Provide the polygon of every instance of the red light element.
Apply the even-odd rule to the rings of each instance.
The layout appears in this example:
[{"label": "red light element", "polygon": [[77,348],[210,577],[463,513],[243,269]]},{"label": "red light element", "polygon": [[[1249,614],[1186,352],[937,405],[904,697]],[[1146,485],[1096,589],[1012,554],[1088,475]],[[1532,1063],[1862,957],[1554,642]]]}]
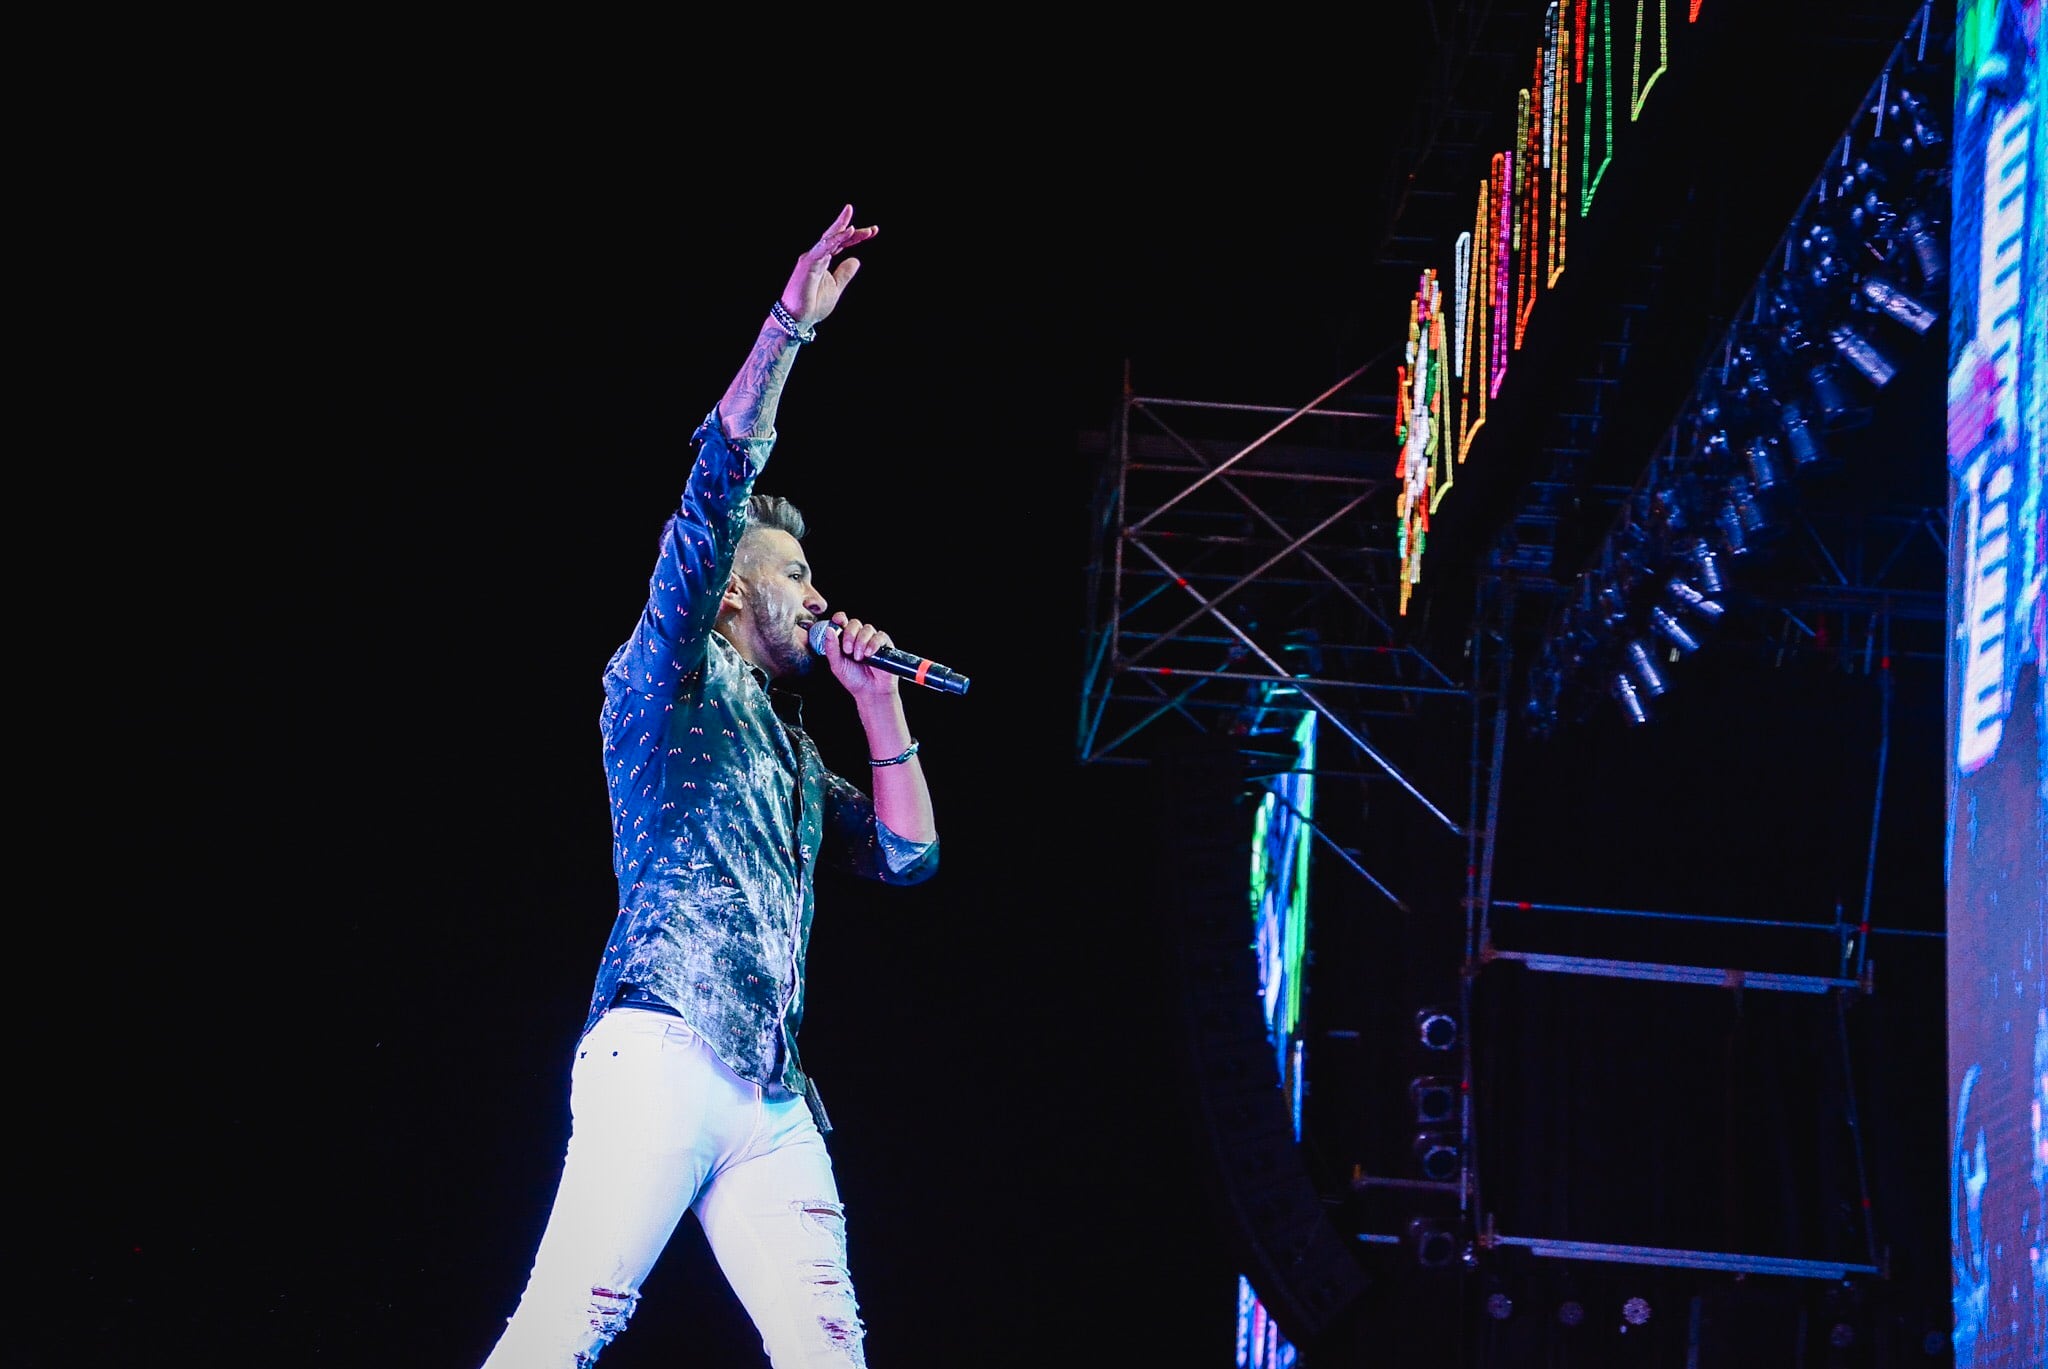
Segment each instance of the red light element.
[{"label": "red light element", "polygon": [[1588,8],[1592,0],[1580,0],[1575,9],[1573,17],[1574,25],[1573,36],[1574,82],[1583,84],[1585,77],[1585,60]]},{"label": "red light element", "polygon": [[1517,909],[1525,911],[1530,910],[1533,906],[1531,902],[1527,901],[1518,901],[1516,905]]},{"label": "red light element", "polygon": [[1176,577],[1175,582],[1177,587],[1185,588],[1189,584],[1185,577]]},{"label": "red light element", "polygon": [[1696,22],[1704,0],[1690,0],[1688,20],[1688,23]]}]

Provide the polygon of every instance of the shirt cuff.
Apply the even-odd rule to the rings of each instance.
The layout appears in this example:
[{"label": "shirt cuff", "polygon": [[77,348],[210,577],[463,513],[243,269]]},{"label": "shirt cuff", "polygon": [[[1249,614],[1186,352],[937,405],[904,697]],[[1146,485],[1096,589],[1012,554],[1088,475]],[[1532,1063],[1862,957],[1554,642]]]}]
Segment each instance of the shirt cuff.
[{"label": "shirt cuff", "polygon": [[692,445],[700,445],[710,438],[714,438],[729,451],[741,456],[751,470],[757,473],[763,467],[778,435],[772,427],[764,434],[756,434],[746,438],[735,438],[727,432],[719,409],[715,404],[690,438]]},{"label": "shirt cuff", "polygon": [[877,837],[887,864],[892,873],[900,874],[912,868],[922,861],[935,842],[913,842],[895,833],[877,818],[876,825]]}]

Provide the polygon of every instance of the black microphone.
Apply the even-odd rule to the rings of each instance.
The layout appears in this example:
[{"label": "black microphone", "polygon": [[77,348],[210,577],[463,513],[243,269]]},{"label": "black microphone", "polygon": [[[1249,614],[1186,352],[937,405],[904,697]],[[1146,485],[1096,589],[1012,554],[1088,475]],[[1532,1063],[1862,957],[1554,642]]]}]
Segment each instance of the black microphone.
[{"label": "black microphone", "polygon": [[[958,695],[966,693],[970,682],[968,677],[929,660],[890,646],[882,646],[862,663],[939,691]],[[822,657],[827,652],[831,635],[841,632],[840,624],[827,620],[817,620],[809,629],[808,642],[812,651]]]}]

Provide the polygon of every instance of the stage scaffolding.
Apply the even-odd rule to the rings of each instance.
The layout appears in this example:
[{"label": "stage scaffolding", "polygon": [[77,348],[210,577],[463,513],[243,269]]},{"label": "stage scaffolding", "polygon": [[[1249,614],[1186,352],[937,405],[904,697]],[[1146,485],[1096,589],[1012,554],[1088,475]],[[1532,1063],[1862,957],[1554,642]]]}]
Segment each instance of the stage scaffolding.
[{"label": "stage scaffolding", "polygon": [[[1515,662],[1528,637],[1515,618],[1536,619],[1562,590],[1548,571],[1500,554],[1477,583],[1466,650],[1447,661],[1403,637],[1393,546],[1391,413],[1354,376],[1297,409],[1144,395],[1126,387],[1112,431],[1084,436],[1082,448],[1101,463],[1085,674],[1076,747],[1084,765],[1148,765],[1161,731],[1254,737],[1283,731],[1305,708],[1319,714],[1331,740],[1314,772],[1319,783],[1391,786],[1465,849],[1464,867],[1436,873],[1466,913],[1460,1016],[1470,1022],[1473,983],[1493,967],[1745,991],[1835,996],[1838,1004],[1878,989],[1869,965],[1872,938],[1939,933],[1871,926],[1868,899],[1827,919],[1721,916],[1550,902],[1495,887],[1493,863],[1506,745],[1516,720]],[[1790,637],[1811,636],[1815,614],[1850,610],[1861,630],[1841,648],[1887,684],[1896,626],[1940,619],[1938,591],[1911,582],[1884,583],[1902,561],[1901,542],[1936,538],[1928,566],[1939,566],[1939,525],[1909,514],[1844,521],[1823,513],[1812,520],[1813,555],[1842,573],[1772,602]],[[1538,1258],[1625,1263],[1835,1281],[1884,1271],[1873,1226],[1864,1260],[1805,1260],[1758,1254],[1567,1240],[1495,1229],[1480,1190],[1472,1099],[1474,1041],[1462,1044],[1461,1175],[1440,1183],[1402,1175],[1358,1175],[1355,1184],[1451,1197],[1476,1249],[1522,1247]],[[1787,973],[1760,964],[1672,964],[1543,950],[1544,914],[1770,929],[1790,942],[1833,941],[1836,973]],[[1400,758],[1418,749],[1461,749],[1467,760],[1463,792],[1436,792]],[[1318,828],[1319,851],[1390,902],[1406,907],[1389,872],[1368,868],[1348,841]],[[1889,743],[1889,710],[1875,740],[1876,799],[1869,817],[1874,865]],[[1400,1231],[1358,1232],[1365,1244],[1403,1244]],[[1512,949],[1495,939],[1503,925],[1514,928]],[[1867,1183],[1862,1210],[1875,1221]]]},{"label": "stage scaffolding", "polygon": [[[1938,930],[1872,925],[1871,898],[1891,746],[1893,671],[1904,661],[1942,659],[1946,554],[1940,489],[1923,506],[1908,500],[1809,499],[1772,575],[1741,587],[1740,612],[1775,629],[1714,648],[1785,654],[1822,648],[1881,687],[1866,876],[1860,904],[1824,916],[1741,916],[1545,900],[1542,891],[1494,887],[1504,767],[1511,731],[1524,725],[1526,669],[1581,566],[1559,556],[1553,512],[1567,499],[1617,510],[1630,491],[1588,484],[1582,463],[1599,436],[1602,397],[1617,380],[1645,304],[1622,298],[1600,357],[1553,416],[1547,466],[1530,477],[1455,609],[1426,582],[1403,614],[1397,557],[1394,357],[1382,355],[1295,408],[1139,392],[1127,370],[1109,429],[1081,435],[1081,450],[1098,463],[1076,755],[1084,765],[1146,766],[1161,736],[1277,734],[1309,709],[1324,725],[1315,778],[1391,790],[1458,849],[1461,858],[1407,881],[1367,864],[1345,835],[1317,828],[1320,852],[1406,912],[1404,887],[1427,886],[1463,913],[1462,963],[1444,968],[1459,986],[1460,1020],[1471,1023],[1475,984],[1509,964],[1533,973],[1832,998],[1833,1029],[1863,1222],[1861,1259],[1800,1259],[1750,1252],[1572,1240],[1497,1228],[1479,1179],[1486,1138],[1475,1120],[1473,1033],[1461,1033],[1460,1173],[1452,1180],[1356,1173],[1355,1189],[1434,1194],[1454,1202],[1467,1254],[1520,1249],[1539,1259],[1639,1265],[1834,1282],[1885,1275],[1887,1266],[1855,1099],[1848,1003],[1879,991],[1869,952],[1874,938],[1939,938]],[[1832,973],[1793,972],[1762,963],[1673,963],[1545,948],[1546,915],[1725,928],[1831,946]],[[1361,1246],[1413,1244],[1400,1230],[1355,1231]],[[1417,758],[1463,756],[1461,784]]]}]

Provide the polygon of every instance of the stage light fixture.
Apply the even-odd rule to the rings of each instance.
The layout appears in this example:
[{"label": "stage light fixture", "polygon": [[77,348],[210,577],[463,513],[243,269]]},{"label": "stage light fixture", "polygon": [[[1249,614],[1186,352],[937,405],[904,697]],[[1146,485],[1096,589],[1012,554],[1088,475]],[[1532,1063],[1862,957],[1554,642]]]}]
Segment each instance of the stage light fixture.
[{"label": "stage light fixture", "polygon": [[1653,487],[1650,493],[1648,523],[1656,529],[1659,540],[1666,541],[1689,530],[1693,521],[1693,495],[1686,482],[1674,476],[1668,476]]},{"label": "stage light fixture", "polygon": [[1865,335],[1847,324],[1843,323],[1834,325],[1829,331],[1828,336],[1836,351],[1874,387],[1882,388],[1897,374],[1897,364]]},{"label": "stage light fixture", "polygon": [[1784,447],[1790,452],[1796,467],[1803,470],[1816,466],[1824,459],[1825,453],[1813,431],[1805,410],[1797,401],[1788,399],[1778,406],[1778,424],[1783,436]]},{"label": "stage light fixture", "polygon": [[1710,620],[1719,620],[1724,610],[1721,604],[1704,596],[1698,589],[1684,579],[1675,577],[1666,584],[1667,594],[1680,606]]},{"label": "stage light fixture", "polygon": [[1883,255],[1883,243],[1888,240],[1898,217],[1898,210],[1880,191],[1887,178],[1866,160],[1858,163],[1861,182],[1845,218],[1851,235],[1865,251]]},{"label": "stage light fixture", "polygon": [[1663,695],[1666,691],[1666,685],[1656,666],[1653,655],[1647,642],[1640,637],[1629,639],[1626,649],[1630,669],[1644,694],[1653,698]]},{"label": "stage light fixture", "polygon": [[1842,387],[1836,367],[1829,361],[1822,357],[1809,363],[1806,375],[1809,391],[1818,407],[1818,413],[1825,427],[1836,428],[1848,426],[1857,421],[1861,414]]},{"label": "stage light fixture", "polygon": [[1448,1122],[1456,1115],[1458,1092],[1457,1085],[1450,1079],[1437,1076],[1423,1076],[1410,1080],[1409,1094],[1417,1123],[1427,1126]]},{"label": "stage light fixture", "polygon": [[1729,481],[1728,494],[1735,508],[1747,542],[1770,532],[1772,528],[1768,514],[1753,484],[1746,475],[1737,475]]},{"label": "stage light fixture", "polygon": [[1800,240],[1800,257],[1803,270],[1799,283],[1811,297],[1823,299],[1835,294],[1837,286],[1849,276],[1850,268],[1844,256],[1840,238],[1834,228],[1825,222],[1815,221],[1807,223]]},{"label": "stage light fixture", "polygon": [[1873,271],[1865,274],[1860,280],[1853,301],[1857,307],[1882,313],[1918,334],[1924,334],[1938,317],[1936,311],[1909,294],[1879,272]]},{"label": "stage light fixture", "polygon": [[1652,630],[1669,642],[1681,652],[1687,655],[1699,649],[1700,643],[1672,614],[1660,606],[1650,608],[1649,616]]},{"label": "stage light fixture", "polygon": [[1647,1300],[1639,1296],[1632,1296],[1625,1301],[1622,1308],[1623,1321],[1628,1326],[1639,1327],[1647,1323],[1653,1312]]},{"label": "stage light fixture", "polygon": [[1488,1294],[1484,1304],[1486,1313],[1489,1318],[1496,1321],[1504,1321],[1513,1315],[1513,1300],[1507,1293],[1496,1289]]},{"label": "stage light fixture", "polygon": [[1612,676],[1610,688],[1631,725],[1644,725],[1648,720],[1648,713],[1638,690],[1626,672],[1617,672]]},{"label": "stage light fixture", "polygon": [[1732,446],[1719,403],[1711,403],[1702,410],[1700,417],[1702,436],[1697,450],[1700,464],[1709,470],[1724,470],[1732,461]]},{"label": "stage light fixture", "polygon": [[1602,586],[1595,596],[1601,626],[1611,629],[1625,618],[1628,610],[1628,596],[1622,585],[1610,582]]},{"label": "stage light fixture", "polygon": [[1561,1325],[1571,1329],[1580,1325],[1585,1321],[1585,1307],[1577,1298],[1567,1298],[1558,1305],[1557,1318]]},{"label": "stage light fixture", "polygon": [[1695,537],[1690,543],[1685,557],[1692,565],[1701,590],[1710,595],[1722,593],[1726,587],[1721,573],[1718,551],[1703,537]]},{"label": "stage light fixture", "polygon": [[1894,88],[1887,112],[1888,119],[1905,126],[1910,135],[1910,145],[1920,150],[1932,151],[1947,141],[1935,104],[1904,84]]},{"label": "stage light fixture", "polygon": [[1428,1181],[1442,1183],[1450,1182],[1458,1177],[1461,1166],[1461,1154],[1455,1138],[1441,1132],[1425,1131],[1416,1135],[1411,1142],[1411,1151],[1419,1172]]},{"label": "stage light fixture", "polygon": [[1438,1051],[1447,1051],[1456,1045],[1458,1040],[1458,1025],[1454,1016],[1441,1008],[1425,1008],[1416,1014],[1416,1022],[1420,1043],[1426,1048]]},{"label": "stage light fixture", "polygon": [[1747,522],[1743,517],[1732,491],[1725,491],[1722,496],[1715,518],[1716,527],[1720,534],[1721,547],[1732,557],[1741,558],[1750,552],[1747,534]]},{"label": "stage light fixture", "polygon": [[1745,462],[1753,488],[1760,492],[1774,489],[1782,479],[1781,467],[1776,450],[1776,440],[1764,434],[1754,434],[1745,442]]},{"label": "stage light fixture", "polygon": [[1944,280],[1946,269],[1945,249],[1923,209],[1915,206],[1902,215],[1897,228],[1898,236],[1903,239],[1918,269],[1921,281],[1927,285],[1938,285]]},{"label": "stage light fixture", "polygon": [[[1777,399],[1778,382],[1766,358],[1771,350],[1766,337],[1755,328],[1745,329],[1747,339],[1732,350],[1729,365],[1736,382],[1734,393],[1742,414],[1754,421],[1773,412]],[[1759,351],[1758,342],[1764,343],[1764,349]]]},{"label": "stage light fixture", "polygon": [[1931,306],[1907,292],[1894,273],[1881,266],[1871,266],[1855,283],[1855,293],[1849,297],[1849,305],[1869,314],[1881,314],[1893,322],[1920,334],[1932,328],[1939,315]]}]

